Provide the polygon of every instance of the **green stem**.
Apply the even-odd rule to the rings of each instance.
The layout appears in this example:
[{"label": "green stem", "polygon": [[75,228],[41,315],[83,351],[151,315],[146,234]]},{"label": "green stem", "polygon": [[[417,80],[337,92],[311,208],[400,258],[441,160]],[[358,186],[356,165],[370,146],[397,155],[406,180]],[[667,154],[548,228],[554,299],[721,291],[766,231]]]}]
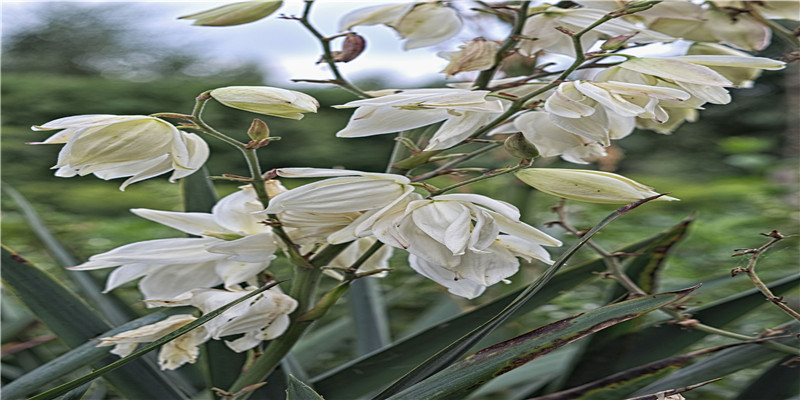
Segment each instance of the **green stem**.
[{"label": "green stem", "polygon": [[507,52],[514,48],[519,41],[519,38],[528,16],[529,1],[523,1],[517,11],[515,23],[512,31],[495,54],[494,63],[489,69],[482,71],[475,80],[475,85],[479,91],[486,88],[505,58]]},{"label": "green stem", "polygon": [[351,83],[341,74],[334,60],[330,46],[330,41],[335,38],[341,36],[325,37],[310,23],[309,16],[314,0],[305,0],[305,6],[302,17],[298,18],[292,18],[298,21],[319,41],[323,51],[323,59],[330,68],[335,78],[334,83],[343,88],[353,93],[362,98],[368,98],[373,97]]},{"label": "green stem", "polygon": [[486,174],[451,185],[434,191],[430,193],[430,197],[439,195],[456,188],[480,181],[496,177],[502,175],[514,172],[524,168],[527,168],[530,164],[526,163],[511,167],[507,167],[500,169],[496,170],[492,173]]}]

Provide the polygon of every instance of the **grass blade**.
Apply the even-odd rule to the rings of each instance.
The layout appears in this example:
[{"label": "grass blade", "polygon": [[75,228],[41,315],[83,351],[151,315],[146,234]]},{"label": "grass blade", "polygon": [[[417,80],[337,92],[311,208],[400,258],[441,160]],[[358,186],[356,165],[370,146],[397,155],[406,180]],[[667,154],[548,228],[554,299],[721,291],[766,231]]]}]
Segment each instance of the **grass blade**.
[{"label": "grass blade", "polygon": [[323,400],[323,398],[307,385],[302,382],[290,374],[289,376],[286,400]]}]

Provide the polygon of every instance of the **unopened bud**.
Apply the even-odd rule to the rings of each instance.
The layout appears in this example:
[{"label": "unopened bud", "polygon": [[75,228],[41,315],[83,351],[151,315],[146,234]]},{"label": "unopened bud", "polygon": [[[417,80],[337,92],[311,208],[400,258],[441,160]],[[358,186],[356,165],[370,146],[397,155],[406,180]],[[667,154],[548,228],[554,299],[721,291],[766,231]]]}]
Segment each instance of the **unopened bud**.
[{"label": "unopened bud", "polygon": [[[592,203],[607,203],[612,204],[629,203],[660,195],[651,188],[623,176],[611,173],[598,171],[548,168],[528,168],[515,173],[519,179],[540,191],[556,196],[574,200]],[[673,201],[678,199],[667,196],[660,196],[655,201]]]},{"label": "unopened bud", "polygon": [[531,159],[539,156],[539,152],[535,145],[527,140],[522,133],[518,132],[505,139],[504,146],[506,150],[510,155],[523,159]]},{"label": "unopened bud", "polygon": [[209,92],[213,98],[226,106],[256,113],[300,120],[304,113],[309,112],[315,113],[320,104],[313,97],[300,92],[278,88],[262,86],[234,86],[215,89]]},{"label": "unopened bud", "polygon": [[348,62],[356,58],[362,53],[366,46],[365,39],[360,35],[353,33],[348,33],[343,43],[341,51],[337,52],[334,56],[334,62]]},{"label": "unopened bud", "polygon": [[604,50],[611,51],[619,49],[623,47],[628,40],[639,33],[638,31],[634,31],[629,33],[616,36],[611,38],[607,40],[601,45],[601,49]]},{"label": "unopened bud", "polygon": [[259,119],[254,119],[247,133],[250,138],[255,141],[259,141],[270,138],[269,137],[270,132],[269,128],[265,122]]},{"label": "unopened bud", "polygon": [[234,3],[193,14],[179,17],[179,19],[192,19],[196,21],[192,25],[205,26],[230,26],[239,25],[252,22],[269,16],[282,6],[283,2],[280,0],[271,0],[269,1],[250,1]]}]

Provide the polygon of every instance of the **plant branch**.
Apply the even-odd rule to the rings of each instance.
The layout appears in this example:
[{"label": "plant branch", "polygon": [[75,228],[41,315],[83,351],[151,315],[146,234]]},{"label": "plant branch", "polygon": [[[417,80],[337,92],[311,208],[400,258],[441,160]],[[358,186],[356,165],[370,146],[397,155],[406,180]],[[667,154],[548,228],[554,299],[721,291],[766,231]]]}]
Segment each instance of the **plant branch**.
[{"label": "plant branch", "polygon": [[800,321],[800,314],[783,302],[783,298],[775,296],[762,280],[758,276],[755,270],[758,259],[765,251],[778,242],[786,238],[786,237],[774,229],[771,233],[762,233],[762,235],[773,238],[769,242],[756,249],[736,249],[737,253],[733,254],[733,257],[746,255],[750,254],[750,259],[746,268],[737,267],[731,271],[732,276],[736,276],[741,272],[745,272],[756,288],[764,294],[768,301],[774,304],[789,315],[796,320]]},{"label": "plant branch", "polygon": [[486,88],[505,58],[506,53],[513,49],[519,41],[519,38],[528,16],[528,11],[530,3],[524,0],[517,9],[515,23],[512,31],[502,44],[495,54],[493,65],[488,69],[480,72],[474,83],[478,90],[482,90]]},{"label": "plant branch", "polygon": [[439,189],[437,189],[430,193],[429,197],[437,196],[453,189],[476,182],[492,178],[517,171],[521,169],[529,167],[529,163],[525,162],[513,167],[506,167],[494,170],[486,174],[470,179]]}]

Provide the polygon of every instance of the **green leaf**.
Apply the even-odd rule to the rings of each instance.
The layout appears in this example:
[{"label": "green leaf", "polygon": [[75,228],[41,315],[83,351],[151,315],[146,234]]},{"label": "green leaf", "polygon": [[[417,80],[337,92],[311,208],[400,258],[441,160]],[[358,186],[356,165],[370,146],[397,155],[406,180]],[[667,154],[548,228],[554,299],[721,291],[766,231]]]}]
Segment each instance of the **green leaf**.
[{"label": "green leaf", "polygon": [[[416,365],[498,313],[520,295],[524,289],[520,289],[503,297],[441,322],[411,336],[404,338],[377,352],[356,359],[316,377],[311,380],[317,390],[330,398],[337,398],[349,396],[361,396],[389,383],[410,370]],[[593,273],[603,271],[606,267],[601,259],[596,259],[565,269],[558,274],[530,301],[523,305],[512,318],[515,318],[546,304],[555,297],[576,287],[595,276]],[[672,235],[677,226],[663,233],[619,249],[620,252],[637,252],[641,249],[665,236]],[[304,346],[302,341],[299,346]]]},{"label": "green leaf", "polygon": [[544,273],[541,277],[523,290],[518,297],[499,313],[478,327],[434,355],[405,375],[378,395],[376,399],[384,399],[405,389],[441,370],[455,361],[467,352],[483,338],[504,322],[516,312],[542,289],[581,246],[600,230],[621,216],[644,203],[659,197],[659,195],[624,206],[614,211],[596,225],[563,253]]},{"label": "green leaf", "polygon": [[206,314],[192,322],[149,344],[127,356],[96,370],[90,374],[84,376],[57,387],[39,395],[32,397],[31,400],[44,400],[51,399],[55,397],[93,380],[124,365],[135,361],[144,355],[196,328],[213,318],[221,314],[230,308],[275,286],[281,282],[274,282],[251,292]]},{"label": "green leaf", "polygon": [[527,333],[484,349],[458,362],[417,384],[389,398],[395,400],[406,400],[430,398],[443,399],[458,399],[493,378],[503,374],[576,340],[613,325],[636,317],[679,300],[689,294],[694,288],[678,291],[646,296],[606,306],[549,324]]},{"label": "green leaf", "polygon": [[[687,386],[695,383],[725,376],[740,370],[750,368],[766,361],[778,359],[784,357],[786,353],[757,344],[752,344],[726,350],[711,356],[701,361],[679,370],[665,378],[651,384],[633,394],[635,396],[650,394],[669,389]],[[792,322],[785,327],[791,332],[790,336],[774,340],[774,342],[789,345],[797,345],[797,340],[795,336],[800,330],[800,323]]]},{"label": "green leaf", "polygon": [[[22,397],[41,389],[52,381],[75,371],[82,367],[101,360],[109,356],[109,349],[105,347],[97,347],[97,342],[88,341],[16,379],[3,387],[3,395],[11,399]],[[182,312],[186,312],[187,308],[181,307],[156,312],[127,323],[109,331],[103,333],[97,337],[112,336],[116,334],[160,321],[170,315]]]},{"label": "green leaf", "polygon": [[[113,325],[118,325],[138,316],[127,304],[114,295],[106,295],[102,293],[103,287],[91,275],[84,272],[71,272],[68,276],[80,286],[82,294],[92,302],[93,308],[101,312],[103,317]],[[12,198],[24,216],[26,221],[34,233],[57,263],[62,267],[68,267],[80,264],[77,260],[55,236],[49,230],[28,200],[12,187],[4,183],[2,187],[5,194]]]},{"label": "green leaf", "polygon": [[381,291],[376,278],[365,277],[352,282],[351,288],[347,295],[349,308],[355,325],[357,354],[362,355],[378,349],[391,342],[388,319]]},{"label": "green leaf", "polygon": [[290,374],[289,377],[286,400],[325,400],[320,395],[316,393],[313,389],[296,378]]},{"label": "green leaf", "polygon": [[[3,245],[0,257],[3,267],[2,279],[8,289],[13,293],[53,332],[59,336],[69,347],[75,348],[111,329],[85,302],[45,272],[10,250]],[[185,397],[168,377],[148,360],[140,360],[127,368],[107,377],[110,383],[126,396],[133,398],[181,399]]]},{"label": "green leaf", "polygon": [[213,183],[208,177],[210,174],[206,166],[203,167],[194,173],[182,179],[181,180],[181,189],[183,196],[184,210],[187,212],[210,212],[218,199]]},{"label": "green leaf", "polygon": [[798,371],[796,366],[791,365],[792,361],[795,357],[791,356],[786,357],[777,361],[739,393],[735,400],[748,400],[756,398],[760,400],[783,400],[788,399],[798,394]]}]

